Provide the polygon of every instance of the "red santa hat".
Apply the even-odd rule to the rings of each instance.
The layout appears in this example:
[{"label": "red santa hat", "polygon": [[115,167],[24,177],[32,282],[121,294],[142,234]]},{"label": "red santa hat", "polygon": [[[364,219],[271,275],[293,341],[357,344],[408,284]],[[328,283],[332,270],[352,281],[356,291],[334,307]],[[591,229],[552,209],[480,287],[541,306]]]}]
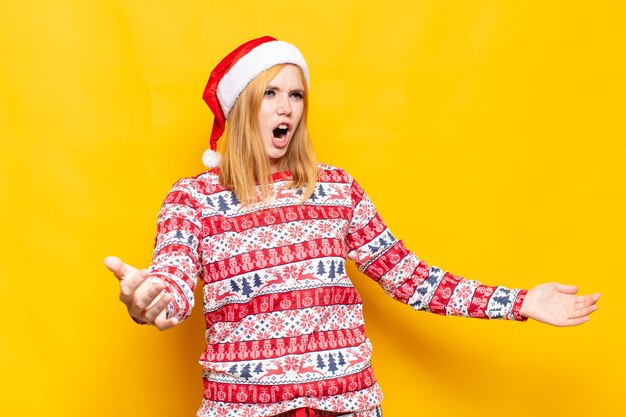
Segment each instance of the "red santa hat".
[{"label": "red santa hat", "polygon": [[294,64],[301,68],[308,85],[309,81],[308,67],[300,51],[294,46],[286,42],[277,40],[269,35],[246,42],[238,47],[224,58],[212,71],[203,95],[204,100],[214,114],[214,121],[210,139],[210,148],[205,151],[202,158],[204,165],[210,168],[218,166],[221,158],[217,150],[217,142],[225,129],[225,123],[238,97],[251,81],[267,69],[280,64]]}]

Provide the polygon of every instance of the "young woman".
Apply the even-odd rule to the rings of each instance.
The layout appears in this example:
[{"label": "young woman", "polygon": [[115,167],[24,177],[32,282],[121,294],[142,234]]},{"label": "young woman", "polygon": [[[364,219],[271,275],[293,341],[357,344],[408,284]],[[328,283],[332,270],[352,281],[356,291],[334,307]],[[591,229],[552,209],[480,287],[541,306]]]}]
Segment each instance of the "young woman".
[{"label": "young woman", "polygon": [[[196,277],[200,277],[204,291],[203,303],[207,325],[207,346],[200,359],[204,369],[204,399],[197,416],[306,416],[323,415],[380,416],[381,393],[371,369],[371,345],[364,332],[361,300],[345,271],[345,259],[351,259],[392,297],[415,308],[438,314],[523,321],[528,318],[559,326],[581,325],[595,309],[599,294],[576,296],[577,288],[553,283],[540,285],[529,291],[483,285],[428,266],[390,233],[361,187],[349,174],[338,168],[316,163],[307,130],[308,70],[304,58],[294,46],[267,36],[243,44],[225,58],[212,73],[203,97],[215,115],[210,148],[203,159],[212,168],[194,178],[183,178],[174,185],[160,210],[153,260],[149,271],[139,271],[110,256],[104,262],[120,281],[121,297],[134,321],[153,325],[162,330],[176,325],[191,313]],[[226,129],[226,142],[223,160],[215,153],[217,141]]]}]

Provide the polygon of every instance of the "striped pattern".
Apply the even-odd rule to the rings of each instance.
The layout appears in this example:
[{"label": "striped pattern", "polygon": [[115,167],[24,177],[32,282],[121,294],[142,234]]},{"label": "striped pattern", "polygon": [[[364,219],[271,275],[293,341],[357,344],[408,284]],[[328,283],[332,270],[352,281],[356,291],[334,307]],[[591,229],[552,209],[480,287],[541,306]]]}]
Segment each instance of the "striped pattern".
[{"label": "striped pattern", "polygon": [[304,203],[299,202],[303,191],[288,188],[291,177],[287,172],[275,174],[269,201],[250,206],[242,206],[233,193],[220,186],[216,170],[177,182],[166,198],[159,215],[151,275],[163,280],[175,300],[168,306],[168,315],[184,319],[189,315],[194,304],[193,293],[197,277],[201,277],[204,293],[203,305],[207,326],[207,346],[200,359],[203,368],[204,400],[198,416],[268,416],[303,407],[346,413],[371,409],[372,416],[383,398],[371,369],[371,345],[365,335],[361,300],[346,273],[345,260],[350,258],[392,297],[417,309],[445,315],[523,320],[518,313],[526,291],[485,286],[428,266],[393,236],[362,189],[345,171],[320,164],[320,176],[313,195]]}]

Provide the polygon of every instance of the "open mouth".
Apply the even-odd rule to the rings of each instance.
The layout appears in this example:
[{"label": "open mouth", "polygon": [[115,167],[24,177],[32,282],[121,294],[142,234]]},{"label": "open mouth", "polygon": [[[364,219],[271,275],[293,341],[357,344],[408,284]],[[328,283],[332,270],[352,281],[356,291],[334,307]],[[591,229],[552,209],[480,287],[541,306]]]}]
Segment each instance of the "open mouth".
[{"label": "open mouth", "polygon": [[286,124],[282,124],[277,127],[277,128],[273,130],[273,134],[275,138],[280,139],[284,138],[287,134],[289,130],[287,125]]}]

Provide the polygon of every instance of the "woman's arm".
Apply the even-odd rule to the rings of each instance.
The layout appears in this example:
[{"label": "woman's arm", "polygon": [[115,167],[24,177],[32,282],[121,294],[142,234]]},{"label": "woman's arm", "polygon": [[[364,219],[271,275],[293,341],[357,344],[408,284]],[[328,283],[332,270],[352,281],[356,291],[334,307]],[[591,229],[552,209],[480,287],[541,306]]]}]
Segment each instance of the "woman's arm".
[{"label": "woman's arm", "polygon": [[189,315],[194,304],[194,290],[201,262],[198,250],[202,228],[196,200],[193,195],[195,179],[182,179],[176,183],[166,197],[159,213],[153,258],[149,270],[138,270],[114,257],[105,258],[105,264],[120,281],[120,300],[126,305],[130,315],[136,322],[152,324],[162,330],[172,327],[183,320]]},{"label": "woman's arm", "polygon": [[558,326],[568,326],[580,324],[588,320],[588,315],[595,311],[599,295],[575,296],[577,288],[558,284],[542,284],[529,291],[487,285],[457,276],[428,265],[405,247],[402,241],[396,239],[383,222],[373,205],[358,183],[353,180],[350,191],[353,210],[351,225],[346,239],[349,249],[349,258],[354,260],[361,271],[376,281],[392,297],[417,309],[438,314],[493,319],[501,318],[522,321],[528,318]]}]

